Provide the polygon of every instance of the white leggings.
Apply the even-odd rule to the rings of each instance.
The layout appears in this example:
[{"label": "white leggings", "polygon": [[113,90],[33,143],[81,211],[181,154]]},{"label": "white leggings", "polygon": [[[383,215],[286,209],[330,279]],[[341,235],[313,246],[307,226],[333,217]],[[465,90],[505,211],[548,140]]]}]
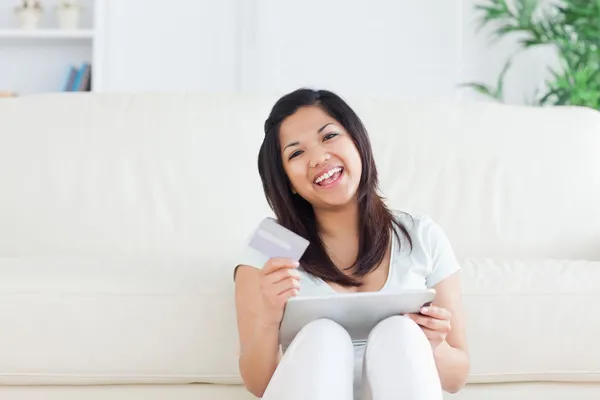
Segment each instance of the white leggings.
[{"label": "white leggings", "polygon": [[379,323],[370,333],[364,355],[362,371],[362,396],[353,393],[354,373],[354,348],[348,332],[338,324],[330,320],[321,319],[307,324],[299,333],[286,351],[275,372],[263,396],[262,400],[350,400],[354,399],[373,400],[442,400],[442,390],[430,344],[419,326],[407,317],[401,316],[393,316]]}]

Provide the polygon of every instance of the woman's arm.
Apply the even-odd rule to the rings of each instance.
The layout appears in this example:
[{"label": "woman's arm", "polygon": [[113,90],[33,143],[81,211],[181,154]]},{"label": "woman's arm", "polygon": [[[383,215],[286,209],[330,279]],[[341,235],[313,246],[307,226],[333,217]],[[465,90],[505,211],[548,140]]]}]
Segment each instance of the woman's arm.
[{"label": "woman's arm", "polygon": [[434,303],[420,314],[411,314],[410,317],[421,326],[432,345],[436,365],[443,389],[450,393],[455,393],[462,389],[466,382],[470,367],[470,359],[468,354],[465,321],[461,298],[460,277],[460,272],[456,272],[434,286],[436,293]]},{"label": "woman's arm", "polygon": [[426,278],[426,286],[436,290],[436,295],[432,305],[421,310],[421,314],[411,314],[410,317],[421,326],[432,346],[435,361],[443,389],[448,392],[455,393],[464,387],[470,368],[470,358],[468,353],[465,323],[462,301],[461,278],[460,267],[448,238],[442,228],[427,217],[423,220],[422,243],[430,258],[431,271]]},{"label": "woman's arm", "polygon": [[261,314],[262,302],[259,280],[259,269],[247,266],[240,266],[237,271],[235,285],[235,296],[240,346],[239,368],[245,387],[256,397],[262,397],[280,359],[280,352],[278,340],[278,325],[263,318]]},{"label": "woman's arm", "polygon": [[450,324],[451,328],[444,341],[435,349],[434,354],[436,364],[444,390],[451,393],[455,393],[462,389],[466,382],[470,368],[470,360],[468,352],[464,313],[461,299],[460,276],[460,272],[457,272],[434,286],[436,293],[436,299],[433,305],[447,310],[450,314]]}]

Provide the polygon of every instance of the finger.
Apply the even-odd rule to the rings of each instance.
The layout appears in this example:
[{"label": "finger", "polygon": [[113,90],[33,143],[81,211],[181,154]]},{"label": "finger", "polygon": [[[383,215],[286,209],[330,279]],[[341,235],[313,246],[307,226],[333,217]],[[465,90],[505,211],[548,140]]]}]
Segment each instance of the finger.
[{"label": "finger", "polygon": [[447,335],[446,333],[430,329],[426,327],[422,327],[422,330],[427,338],[428,339],[434,341],[444,341]]},{"label": "finger", "polygon": [[406,315],[416,323],[421,326],[428,326],[429,324],[428,318],[429,319],[430,318],[419,314],[408,314]]},{"label": "finger", "polygon": [[284,302],[288,300],[288,299],[292,297],[297,296],[299,289],[297,288],[291,288],[287,290],[286,290],[280,294],[279,295],[279,296]]},{"label": "finger", "polygon": [[429,329],[442,332],[446,332],[446,333],[450,331],[450,322],[447,320],[441,320],[417,314],[409,314],[408,316],[419,325],[423,327],[429,328]]},{"label": "finger", "polygon": [[298,295],[298,290],[293,288],[287,290],[280,294],[275,297],[273,304],[279,307],[281,307],[285,308],[286,303],[292,298]]},{"label": "finger", "polygon": [[281,281],[285,279],[292,278],[299,280],[300,276],[299,272],[295,269],[283,268],[270,273],[263,278],[266,285],[267,284],[273,284]]},{"label": "finger", "polygon": [[434,318],[445,320],[450,320],[451,316],[451,313],[446,309],[441,307],[433,306],[427,306],[421,308],[420,313]]},{"label": "finger", "polygon": [[300,284],[297,279],[288,278],[281,281],[271,285],[267,291],[273,295],[280,295],[286,291],[292,289],[300,290]]},{"label": "finger", "polygon": [[267,261],[264,267],[261,271],[265,274],[268,274],[274,271],[284,268],[297,268],[300,264],[296,261],[291,259],[285,258],[272,258]]}]

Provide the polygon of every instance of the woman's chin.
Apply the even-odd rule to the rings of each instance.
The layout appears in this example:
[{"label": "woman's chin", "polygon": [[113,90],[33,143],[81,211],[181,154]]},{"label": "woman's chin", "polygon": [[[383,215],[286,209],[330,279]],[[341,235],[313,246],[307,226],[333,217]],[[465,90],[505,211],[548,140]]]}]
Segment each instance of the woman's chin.
[{"label": "woman's chin", "polygon": [[314,199],[313,206],[316,209],[335,209],[344,208],[348,206],[354,205],[356,201],[356,197],[351,194],[347,193],[343,194],[334,194],[336,195],[321,196],[320,195],[318,199]]},{"label": "woman's chin", "polygon": [[305,193],[302,197],[312,205],[316,209],[325,209],[340,208],[355,204],[356,202],[356,196],[358,189],[357,187],[351,187],[346,181],[341,184],[329,189],[317,188],[313,185],[313,188],[305,188],[307,189]]}]

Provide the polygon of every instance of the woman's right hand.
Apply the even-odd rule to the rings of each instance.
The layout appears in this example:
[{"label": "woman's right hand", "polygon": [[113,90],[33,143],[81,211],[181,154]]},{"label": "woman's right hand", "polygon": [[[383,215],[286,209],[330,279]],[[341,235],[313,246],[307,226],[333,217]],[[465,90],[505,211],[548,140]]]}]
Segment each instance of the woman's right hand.
[{"label": "woman's right hand", "polygon": [[299,281],[300,277],[299,273],[296,269],[299,264],[291,259],[279,258],[270,258],[261,270],[259,276],[260,290],[262,295],[263,307],[262,317],[264,322],[275,325],[279,325],[282,319],[285,306],[288,299],[297,295],[300,285]]}]

